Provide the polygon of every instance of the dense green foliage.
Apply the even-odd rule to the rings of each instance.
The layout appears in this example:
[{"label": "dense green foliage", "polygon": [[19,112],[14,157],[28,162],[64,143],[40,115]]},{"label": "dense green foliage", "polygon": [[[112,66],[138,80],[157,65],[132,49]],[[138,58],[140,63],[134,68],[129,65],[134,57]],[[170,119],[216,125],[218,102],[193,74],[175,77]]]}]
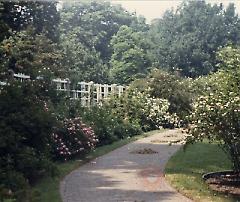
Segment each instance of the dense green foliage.
[{"label": "dense green foliage", "polygon": [[58,24],[60,20],[60,16],[57,11],[56,2],[51,2],[37,1],[33,2],[29,1],[4,1],[0,3],[0,10],[1,22],[2,20],[1,26],[5,31],[3,36],[1,36],[0,40],[4,38],[4,36],[7,37],[16,31],[18,32],[25,29],[30,25],[34,27],[34,33],[37,34],[43,33],[45,35],[51,40],[55,42],[58,40],[59,35],[58,28]]},{"label": "dense green foliage", "polygon": [[147,42],[143,32],[136,32],[131,28],[127,26],[122,26],[117,33],[111,40],[111,44],[113,48],[113,52],[110,63],[111,64],[111,68],[110,72],[111,80],[117,83],[129,83],[134,80],[138,78],[145,77],[148,72],[151,65],[150,57],[148,56],[147,51],[150,47],[150,44]]},{"label": "dense green foliage", "polygon": [[78,116],[71,119],[66,116],[63,120],[55,107],[61,99],[56,94],[56,90],[51,87],[50,83],[40,80],[34,81],[27,81],[23,83],[13,81],[9,81],[9,85],[1,86],[0,95],[0,119],[0,150],[1,154],[0,161],[0,198],[13,198],[19,201],[31,201],[34,194],[29,191],[29,186],[36,182],[40,178],[46,175],[56,175],[57,171],[55,166],[54,161],[63,159],[67,160],[78,155],[83,155],[95,148],[98,141],[93,130],[85,125]]},{"label": "dense green foliage", "polygon": [[107,106],[99,107],[97,107],[97,106],[90,109],[86,110],[83,109],[84,112],[82,114],[83,120],[90,125],[91,125],[95,133],[99,140],[98,145],[105,145],[113,142],[117,140],[126,138],[143,133],[139,124],[133,124],[119,116],[113,113],[113,109]]},{"label": "dense green foliage", "polygon": [[164,127],[165,128],[173,128],[178,125],[178,117],[174,113],[172,114],[169,113],[169,104],[168,100],[159,98],[154,98],[150,96],[147,92],[142,92],[133,89],[129,89],[124,95],[119,98],[114,99],[114,98],[110,99],[106,107],[111,108],[115,116],[119,116],[126,121],[128,121],[133,125],[138,125],[143,129],[141,130],[147,131],[156,129]]},{"label": "dense green foliage", "polygon": [[8,74],[12,72],[19,73],[24,73],[31,76],[32,78],[36,78],[38,76],[43,76],[52,78],[64,74],[59,67],[59,61],[61,58],[60,52],[57,49],[57,45],[49,40],[45,35],[41,34],[37,35],[33,35],[33,29],[29,28],[29,29],[15,34],[15,35],[11,36],[7,39],[3,40],[0,44],[0,56],[1,60],[0,65],[0,72],[3,77],[8,77]]},{"label": "dense green foliage", "polygon": [[131,84],[131,88],[135,88],[142,92],[148,93],[150,97],[157,98],[166,99],[169,103],[169,107],[168,111],[173,114],[175,113],[182,119],[180,120],[185,120],[185,116],[188,115],[191,110],[191,104],[193,99],[197,92],[194,92],[195,86],[193,86],[192,81],[188,79],[184,79],[176,75],[165,72],[164,71],[155,69],[149,74],[146,78],[137,80]]},{"label": "dense green foliage", "polygon": [[24,201],[27,187],[37,179],[47,173],[54,174],[55,170],[54,165],[51,160],[51,135],[55,120],[49,111],[47,111],[45,107],[46,103],[43,99],[43,95],[40,88],[39,88],[33,83],[27,83],[23,85],[19,85],[19,83],[12,83],[11,85],[1,89],[0,96],[0,135],[0,154],[1,152],[0,161],[0,197],[10,197],[8,198],[16,197],[18,201]]},{"label": "dense green foliage", "polygon": [[[161,19],[154,20],[151,25],[147,25],[144,18],[128,12],[119,6],[114,6],[107,2],[88,2],[70,3],[65,2],[61,4],[61,9],[57,10],[56,2],[29,2],[21,1],[17,3],[13,2],[1,2],[0,7],[1,32],[0,41],[7,39],[11,36],[12,40],[22,40],[15,38],[26,34],[25,30],[31,28],[31,33],[27,31],[28,41],[28,48],[41,47],[41,44],[36,44],[33,40],[38,40],[41,36],[42,45],[46,46],[45,51],[54,53],[56,57],[49,66],[56,64],[63,74],[74,80],[82,80],[98,82],[105,82],[128,83],[137,78],[144,77],[153,67],[158,68],[162,68],[171,72],[176,72],[180,75],[190,77],[196,77],[200,75],[205,75],[218,69],[217,65],[216,53],[218,49],[228,44],[239,44],[240,36],[239,37],[240,22],[235,10],[234,5],[230,4],[225,10],[221,4],[217,5],[212,5],[202,1],[191,1],[183,2],[176,12],[167,10]],[[9,65],[4,64],[4,68],[15,70],[17,67],[14,55]],[[1,62],[4,56],[0,54]],[[58,42],[54,44],[49,41]],[[8,44],[7,40],[4,45]]]},{"label": "dense green foliage", "polygon": [[229,43],[239,44],[240,34],[239,36],[240,22],[233,4],[230,4],[224,11],[222,4],[216,5],[207,4],[205,1],[186,1],[178,8],[176,12],[172,11],[169,11],[165,13],[162,19],[154,21],[151,27],[150,34],[151,39],[155,47],[152,51],[155,58],[155,66],[159,68],[165,68],[171,71],[180,71],[181,75],[191,77],[196,77],[200,75],[205,75],[217,69],[216,64],[216,53],[218,49]]},{"label": "dense green foliage", "polygon": [[101,3],[97,2],[91,2],[89,3],[64,4],[61,13],[62,18],[61,25],[61,30],[63,34],[70,35],[75,35],[76,39],[85,46],[91,49],[92,48],[99,52],[102,60],[109,60],[111,53],[111,49],[109,49],[109,43],[113,35],[116,34],[121,26],[124,25],[130,26],[133,20],[137,20],[131,14],[125,11],[122,7],[112,6],[110,3],[106,2]]},{"label": "dense green foliage", "polygon": [[139,29],[144,30],[148,28],[144,21],[138,19],[133,15],[125,11],[122,7],[114,6],[107,2],[91,2],[89,3],[80,3],[72,4],[65,3],[61,12],[61,21],[60,25],[61,39],[61,45],[63,50],[64,56],[62,64],[68,72],[69,71],[71,77],[78,77],[78,79],[82,80],[98,82],[106,82],[110,79],[108,73],[109,67],[109,61],[111,57],[113,49],[110,43],[112,38],[119,30],[122,25],[131,26],[135,29]]}]

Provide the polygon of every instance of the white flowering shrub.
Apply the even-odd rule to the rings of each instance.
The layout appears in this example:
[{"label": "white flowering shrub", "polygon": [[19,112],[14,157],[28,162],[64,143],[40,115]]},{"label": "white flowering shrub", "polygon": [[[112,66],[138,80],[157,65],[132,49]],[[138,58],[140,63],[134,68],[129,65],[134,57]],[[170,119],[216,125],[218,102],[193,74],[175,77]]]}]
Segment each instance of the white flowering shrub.
[{"label": "white flowering shrub", "polygon": [[178,116],[181,120],[181,125],[187,124],[186,116],[190,114],[192,109],[191,106],[192,101],[195,97],[198,92],[195,90],[194,85],[193,79],[189,79],[183,78],[174,74],[169,73],[162,70],[157,69],[153,69],[149,75],[145,78],[136,80],[128,87],[137,90],[141,92],[145,92],[150,97],[156,99],[156,98],[168,100],[169,103],[167,111],[171,113],[174,117]]},{"label": "white flowering shrub", "polygon": [[194,111],[191,116],[192,123],[189,129],[189,133],[192,135],[187,138],[188,143],[192,143],[194,142],[203,140],[205,137],[211,141],[217,141],[222,148],[229,154],[233,163],[233,169],[240,171],[240,96],[232,92],[227,93],[229,94],[218,93],[220,94],[211,94],[208,96],[204,96],[200,97],[194,105]]},{"label": "white flowering shrub", "polygon": [[64,119],[62,128],[58,128],[52,135],[53,141],[53,146],[56,157],[63,159],[68,159],[78,154],[82,154],[86,153],[95,148],[96,144],[98,141],[91,127],[87,127],[86,125],[82,123],[81,119],[79,117],[75,118],[69,119]]},{"label": "white flowering shrub", "polygon": [[211,93],[199,97],[193,105],[193,112],[190,117],[191,123],[188,130],[189,134],[187,141],[188,144],[207,139],[212,142],[212,141],[217,142],[222,149],[228,154],[232,162],[233,168],[236,171],[240,171],[240,50],[227,47],[220,52],[219,55],[222,62],[221,65],[225,68],[210,77],[210,83],[213,85],[209,85],[210,90],[208,89]]},{"label": "white flowering shrub", "polygon": [[154,98],[145,92],[141,92],[133,90],[129,90],[123,95],[117,99],[110,99],[109,104],[116,116],[120,116],[131,123],[139,123],[144,131],[146,131],[163,127],[168,127],[172,128],[177,126],[179,120],[177,115],[168,113],[169,103],[166,99]]},{"label": "white flowering shrub", "polygon": [[146,97],[141,99],[145,102],[143,102],[143,106],[144,107],[139,110],[143,112],[142,120],[144,125],[145,123],[145,127],[149,127],[149,129],[159,128],[164,127],[168,127],[173,128],[178,126],[179,119],[177,115],[175,114],[171,114],[168,112],[170,104],[167,99],[155,98],[150,97],[150,95],[138,92],[139,98],[143,96],[145,96]]}]

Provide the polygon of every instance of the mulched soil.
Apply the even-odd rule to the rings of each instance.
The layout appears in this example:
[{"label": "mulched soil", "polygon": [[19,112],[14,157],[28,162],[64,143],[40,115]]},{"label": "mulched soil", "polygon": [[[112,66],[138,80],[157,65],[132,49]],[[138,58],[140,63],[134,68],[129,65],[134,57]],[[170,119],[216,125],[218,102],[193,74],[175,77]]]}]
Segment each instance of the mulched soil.
[{"label": "mulched soil", "polygon": [[233,195],[237,197],[240,197],[240,173],[235,173],[231,174],[227,174],[218,176],[211,177],[206,180],[206,182],[212,190],[224,193],[224,194],[228,194]]},{"label": "mulched soil", "polygon": [[151,143],[157,143],[155,144],[160,143],[170,143],[170,141],[166,140],[159,140],[155,139],[157,140],[152,140]]},{"label": "mulched soil", "polygon": [[135,154],[154,154],[159,152],[153,150],[150,148],[145,148],[143,149],[135,150],[130,152],[130,153]]},{"label": "mulched soil", "polygon": [[177,135],[173,134],[169,135],[165,135],[162,137],[177,137]]}]

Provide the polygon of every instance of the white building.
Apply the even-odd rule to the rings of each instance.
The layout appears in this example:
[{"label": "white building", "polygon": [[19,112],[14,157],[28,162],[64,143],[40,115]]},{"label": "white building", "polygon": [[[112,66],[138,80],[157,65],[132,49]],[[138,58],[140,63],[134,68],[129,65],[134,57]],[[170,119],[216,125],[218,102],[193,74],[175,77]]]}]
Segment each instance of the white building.
[{"label": "white building", "polygon": [[[97,104],[101,105],[103,101],[109,98],[109,96],[114,95],[121,96],[127,87],[115,84],[110,85],[108,84],[99,84],[91,82],[78,82],[74,88],[72,87],[71,82],[68,78],[64,79],[58,78],[52,80],[52,81],[56,86],[56,90],[65,94],[72,99],[80,99],[81,101],[82,106],[90,106],[96,104]],[[20,73],[16,74],[13,74],[13,76],[16,80],[20,80],[22,82],[28,80],[30,80],[30,76]],[[3,86],[8,84],[5,82],[0,82],[0,86]],[[45,79],[42,77],[37,77],[37,79]]]}]

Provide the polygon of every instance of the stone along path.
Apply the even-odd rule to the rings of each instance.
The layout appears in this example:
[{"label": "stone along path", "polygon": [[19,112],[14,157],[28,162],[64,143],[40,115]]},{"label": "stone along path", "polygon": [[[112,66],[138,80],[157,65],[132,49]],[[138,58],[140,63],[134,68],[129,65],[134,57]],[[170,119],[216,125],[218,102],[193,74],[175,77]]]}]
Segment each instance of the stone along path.
[{"label": "stone along path", "polygon": [[61,194],[63,202],[144,202],[173,201],[189,202],[191,201],[174,190],[164,179],[163,172],[165,166],[168,160],[182,145],[176,144],[169,146],[167,142],[183,138],[182,133],[178,130],[170,130],[168,131],[160,132],[148,137],[139,140],[117,149],[82,166],[65,177],[60,186]]}]

